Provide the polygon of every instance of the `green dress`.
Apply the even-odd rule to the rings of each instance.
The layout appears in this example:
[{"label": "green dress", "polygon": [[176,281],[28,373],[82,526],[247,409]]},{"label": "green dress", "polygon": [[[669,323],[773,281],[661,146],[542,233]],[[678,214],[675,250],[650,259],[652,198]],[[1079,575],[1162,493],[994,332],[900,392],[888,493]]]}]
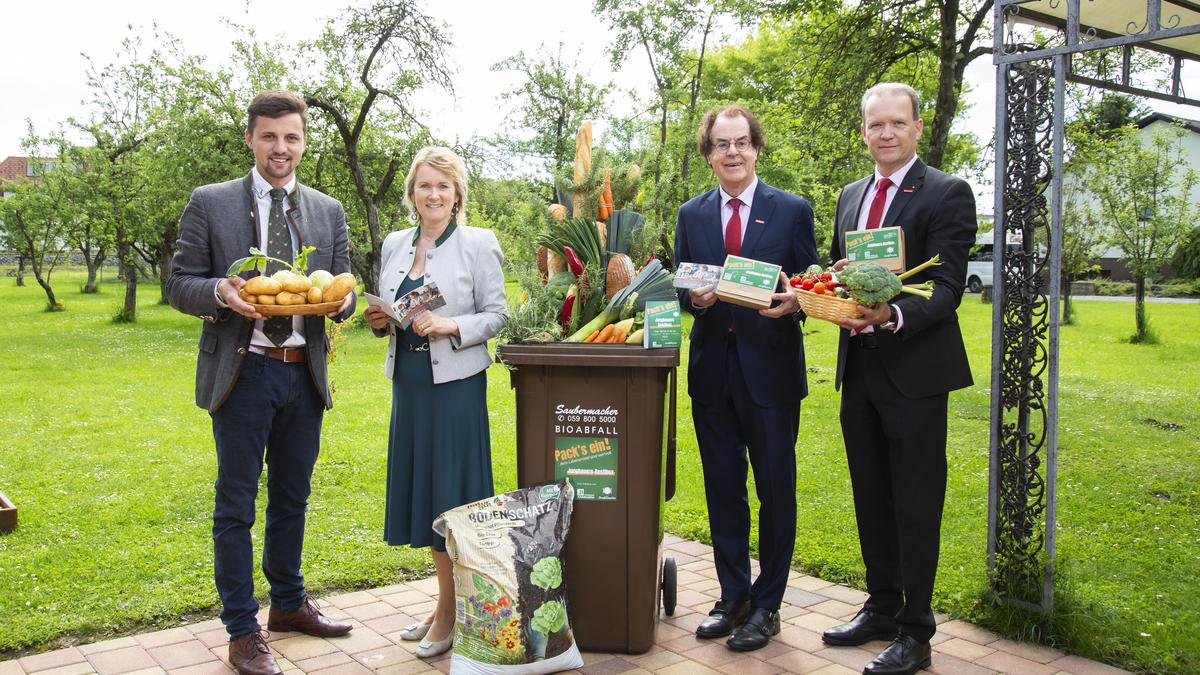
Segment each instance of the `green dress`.
[{"label": "green dress", "polygon": [[[445,540],[432,532],[432,521],[444,511],[494,495],[486,394],[486,370],[461,380],[434,384],[427,338],[417,336],[410,328],[403,330],[398,329],[393,378],[393,400],[389,436],[384,537],[389,545],[433,546],[434,550],[445,551]],[[422,285],[423,280],[406,277],[397,292],[396,298]]]}]

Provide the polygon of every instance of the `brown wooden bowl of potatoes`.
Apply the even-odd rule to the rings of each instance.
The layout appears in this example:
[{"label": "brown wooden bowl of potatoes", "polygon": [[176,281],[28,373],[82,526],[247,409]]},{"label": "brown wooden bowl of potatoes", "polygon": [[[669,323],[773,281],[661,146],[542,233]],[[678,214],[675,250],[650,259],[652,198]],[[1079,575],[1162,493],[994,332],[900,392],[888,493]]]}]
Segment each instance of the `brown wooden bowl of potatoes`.
[{"label": "brown wooden bowl of potatoes", "polygon": [[337,309],[348,294],[354,292],[357,282],[353,274],[348,272],[333,276],[321,271],[315,272],[310,276],[284,271],[271,276],[259,276],[250,278],[239,292],[239,296],[245,301],[253,305],[260,314],[267,316],[323,315]]}]

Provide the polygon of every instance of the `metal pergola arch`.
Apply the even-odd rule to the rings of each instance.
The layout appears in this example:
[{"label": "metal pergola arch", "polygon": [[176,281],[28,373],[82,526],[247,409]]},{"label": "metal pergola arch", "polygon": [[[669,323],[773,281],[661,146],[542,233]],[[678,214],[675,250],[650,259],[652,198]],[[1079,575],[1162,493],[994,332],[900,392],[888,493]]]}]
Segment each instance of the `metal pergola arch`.
[{"label": "metal pergola arch", "polygon": [[[996,78],[995,236],[988,529],[988,565],[990,589],[1004,602],[1047,614],[1053,605],[1056,505],[1059,314],[1061,259],[1064,96],[1067,82],[1199,107],[1200,100],[1188,97],[1181,86],[1184,62],[1200,62],[1200,4],[1191,0],[996,0],[993,13]],[[1072,55],[1112,48],[1122,49],[1121,72],[1114,82],[1072,72]],[[1130,76],[1134,49],[1149,49],[1170,60],[1172,73],[1162,89],[1138,83]],[[1020,26],[1041,26],[1037,43],[1022,42],[1016,32]],[[999,243],[1020,240],[1019,248]],[[1036,241],[1050,243],[1040,251]]]}]

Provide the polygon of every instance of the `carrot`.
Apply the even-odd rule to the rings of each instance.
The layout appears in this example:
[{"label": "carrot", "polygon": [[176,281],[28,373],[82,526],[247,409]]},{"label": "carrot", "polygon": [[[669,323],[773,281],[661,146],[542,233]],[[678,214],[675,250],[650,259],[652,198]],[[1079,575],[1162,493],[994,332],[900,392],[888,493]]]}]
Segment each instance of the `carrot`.
[{"label": "carrot", "polygon": [[608,341],[615,329],[615,323],[610,323],[603,327],[595,341],[596,342],[603,343]]},{"label": "carrot", "polygon": [[596,339],[601,331],[597,330],[591,333],[583,342],[587,343],[591,343],[596,341]]},{"label": "carrot", "polygon": [[614,331],[613,336],[609,342],[614,343],[622,344],[627,336],[627,332],[619,328]]}]

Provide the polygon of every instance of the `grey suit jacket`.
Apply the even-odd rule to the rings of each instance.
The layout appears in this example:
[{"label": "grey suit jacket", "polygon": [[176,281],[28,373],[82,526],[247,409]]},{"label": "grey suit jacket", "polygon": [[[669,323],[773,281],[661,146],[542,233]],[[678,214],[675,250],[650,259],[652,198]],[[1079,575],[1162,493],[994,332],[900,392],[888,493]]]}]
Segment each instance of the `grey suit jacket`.
[{"label": "grey suit jacket", "polygon": [[[249,346],[254,322],[217,303],[214,289],[233,261],[248,255],[249,248],[259,246],[258,234],[252,214],[255,204],[245,177],[225,182],[203,186],[194,190],[180,220],[177,251],[172,260],[166,295],[170,304],[182,312],[200,317],[203,321],[199,343],[195,395],[197,405],[212,412],[218,411],[235,384]],[[349,271],[348,230],[342,205],[336,200],[313,189],[297,184],[298,203],[286,212],[302,246],[313,246],[317,249],[307,257],[309,270],[324,269],[335,275]],[[327,383],[327,355],[329,347],[323,316],[305,316],[304,321],[308,367],[314,384],[330,409],[332,402]],[[350,309],[336,320],[341,321],[354,314],[353,300]],[[251,272],[241,275],[248,278],[258,273]]]},{"label": "grey suit jacket", "polygon": [[[442,383],[465,378],[486,369],[492,362],[485,343],[499,332],[508,319],[502,267],[502,252],[492,230],[459,225],[443,243],[427,253],[425,264],[425,283],[436,282],[447,304],[433,312],[451,318],[459,325],[459,336],[450,338],[430,336],[430,354],[434,383]],[[379,296],[390,302],[413,264],[415,251],[414,240],[416,228],[390,233],[383,242]],[[396,343],[394,327],[390,324],[376,335],[390,335],[385,371],[389,379],[393,374]]]}]

